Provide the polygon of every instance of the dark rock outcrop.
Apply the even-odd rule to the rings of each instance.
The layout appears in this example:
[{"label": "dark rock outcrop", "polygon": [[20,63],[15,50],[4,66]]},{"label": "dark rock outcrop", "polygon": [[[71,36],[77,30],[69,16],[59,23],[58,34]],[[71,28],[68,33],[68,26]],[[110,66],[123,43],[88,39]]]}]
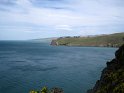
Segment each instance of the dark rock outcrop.
[{"label": "dark rock outcrop", "polygon": [[124,93],[124,45],[122,45],[115,53],[115,58],[109,62],[107,62],[107,67],[103,69],[100,79],[101,80],[98,80],[93,88],[93,89],[88,90],[87,93]]},{"label": "dark rock outcrop", "polygon": [[57,46],[59,44],[55,41],[57,40],[52,40],[50,45]]},{"label": "dark rock outcrop", "polygon": [[123,45],[119,48],[120,49],[116,51],[115,56],[118,62],[123,65],[124,63],[124,45]]}]

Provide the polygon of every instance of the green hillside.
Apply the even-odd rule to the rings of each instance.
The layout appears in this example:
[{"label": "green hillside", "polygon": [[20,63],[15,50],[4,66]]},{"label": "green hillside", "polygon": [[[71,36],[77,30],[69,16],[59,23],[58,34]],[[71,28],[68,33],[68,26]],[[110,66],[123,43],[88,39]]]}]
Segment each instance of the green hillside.
[{"label": "green hillside", "polygon": [[74,36],[76,37],[63,37],[53,40],[52,39],[51,45],[58,45],[73,46],[94,46],[109,47],[118,47],[124,43],[124,33],[114,33],[116,34],[105,35],[93,36],[81,37],[77,36],[79,37]]}]

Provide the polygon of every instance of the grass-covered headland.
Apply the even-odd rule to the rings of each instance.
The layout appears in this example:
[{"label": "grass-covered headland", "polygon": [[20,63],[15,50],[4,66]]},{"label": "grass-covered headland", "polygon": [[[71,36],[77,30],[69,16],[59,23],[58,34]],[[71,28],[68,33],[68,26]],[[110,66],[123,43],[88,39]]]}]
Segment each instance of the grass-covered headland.
[{"label": "grass-covered headland", "polygon": [[66,37],[62,37],[52,40],[51,45],[62,46],[88,46],[103,47],[117,47],[121,46],[124,42],[124,33],[116,33],[114,34],[105,35],[93,36],[89,36],[83,37],[79,36],[69,37],[71,36]]}]

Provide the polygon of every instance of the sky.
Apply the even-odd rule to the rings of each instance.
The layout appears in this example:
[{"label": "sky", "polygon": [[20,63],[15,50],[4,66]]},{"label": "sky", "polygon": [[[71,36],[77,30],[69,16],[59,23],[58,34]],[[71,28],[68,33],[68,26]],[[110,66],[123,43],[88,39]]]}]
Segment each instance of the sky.
[{"label": "sky", "polygon": [[0,0],[0,40],[26,40],[30,39],[47,38],[52,37],[71,36],[82,36],[91,35],[108,34],[115,33],[124,32],[124,0]]}]

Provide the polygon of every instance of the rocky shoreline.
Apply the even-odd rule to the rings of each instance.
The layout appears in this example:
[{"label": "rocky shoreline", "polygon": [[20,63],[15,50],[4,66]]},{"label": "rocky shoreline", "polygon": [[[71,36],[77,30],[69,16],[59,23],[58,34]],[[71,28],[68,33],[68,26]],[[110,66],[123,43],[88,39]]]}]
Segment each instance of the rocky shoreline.
[{"label": "rocky shoreline", "polygon": [[107,65],[107,67],[103,69],[100,79],[101,80],[98,80],[93,88],[93,89],[88,90],[87,93],[124,93],[124,45],[122,45],[115,53],[115,58],[111,60],[112,61],[106,63]]}]

